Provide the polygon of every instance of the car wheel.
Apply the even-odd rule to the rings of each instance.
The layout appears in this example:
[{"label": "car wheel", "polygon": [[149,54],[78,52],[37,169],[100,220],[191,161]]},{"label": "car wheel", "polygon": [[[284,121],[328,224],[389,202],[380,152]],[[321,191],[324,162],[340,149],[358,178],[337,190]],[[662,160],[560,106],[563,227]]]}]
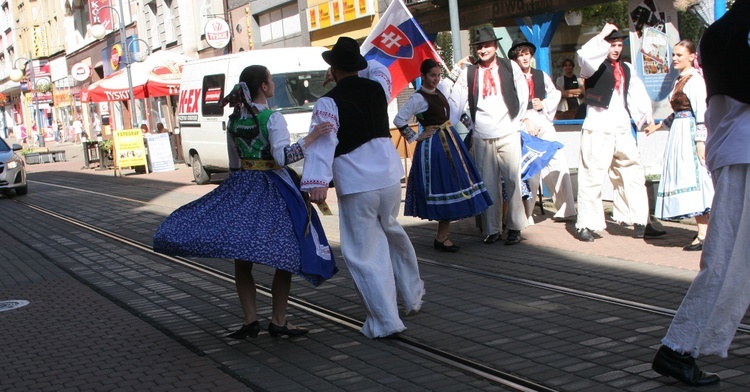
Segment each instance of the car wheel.
[{"label": "car wheel", "polygon": [[210,174],[206,172],[205,168],[203,167],[202,163],[198,154],[194,154],[192,157],[192,169],[194,177],[196,184],[201,185],[206,184],[210,182]]},{"label": "car wheel", "polygon": [[20,195],[26,195],[28,191],[28,188],[26,184],[25,186],[17,188],[15,188],[16,195],[22,196]]}]

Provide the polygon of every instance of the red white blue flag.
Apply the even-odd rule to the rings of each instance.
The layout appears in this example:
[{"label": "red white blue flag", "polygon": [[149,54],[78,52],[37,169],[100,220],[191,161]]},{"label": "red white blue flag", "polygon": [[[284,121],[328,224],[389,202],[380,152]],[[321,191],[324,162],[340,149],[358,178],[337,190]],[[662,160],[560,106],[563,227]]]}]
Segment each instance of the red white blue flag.
[{"label": "red white blue flag", "polygon": [[409,83],[420,75],[420,65],[425,59],[432,58],[438,62],[442,62],[441,58],[416,21],[401,0],[393,0],[387,9],[360,48],[361,53],[368,61],[373,60],[377,61],[389,69],[392,80],[392,97],[396,97]]}]

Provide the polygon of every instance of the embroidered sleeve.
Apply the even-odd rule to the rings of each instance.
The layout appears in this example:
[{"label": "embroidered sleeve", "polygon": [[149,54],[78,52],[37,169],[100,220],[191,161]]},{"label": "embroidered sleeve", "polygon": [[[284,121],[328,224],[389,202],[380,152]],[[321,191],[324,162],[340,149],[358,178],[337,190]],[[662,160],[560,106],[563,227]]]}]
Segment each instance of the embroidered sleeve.
[{"label": "embroidered sleeve", "polygon": [[408,120],[415,115],[423,112],[428,109],[428,104],[422,95],[418,93],[414,93],[399,111],[394,120],[394,124],[399,130],[401,134],[408,142],[412,142],[416,140],[419,135],[408,126]]},{"label": "embroidered sleeve", "polygon": [[310,127],[311,130],[321,122],[328,122],[332,123],[334,127],[334,131],[322,136],[314,143],[309,146],[305,146],[305,162],[301,182],[301,190],[306,191],[318,187],[327,187],[333,177],[333,173],[332,168],[334,159],[335,149],[338,143],[337,133],[339,128],[339,122],[338,109],[334,102],[331,98],[324,97],[318,100],[314,107]]}]

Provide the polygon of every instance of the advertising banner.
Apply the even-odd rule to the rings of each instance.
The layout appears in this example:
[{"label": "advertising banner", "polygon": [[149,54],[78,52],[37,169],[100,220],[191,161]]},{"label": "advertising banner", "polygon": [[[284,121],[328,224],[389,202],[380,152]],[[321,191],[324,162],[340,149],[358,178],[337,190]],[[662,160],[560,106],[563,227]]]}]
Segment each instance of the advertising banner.
[{"label": "advertising banner", "polygon": [[145,146],[141,129],[134,129],[114,130],[114,149],[118,168],[140,166],[145,166],[147,163]]},{"label": "advertising banner", "polygon": [[153,172],[158,172],[171,171],[175,170],[174,163],[174,159],[172,154],[172,150],[168,133],[160,133],[158,134],[148,134],[146,138],[151,166]]}]

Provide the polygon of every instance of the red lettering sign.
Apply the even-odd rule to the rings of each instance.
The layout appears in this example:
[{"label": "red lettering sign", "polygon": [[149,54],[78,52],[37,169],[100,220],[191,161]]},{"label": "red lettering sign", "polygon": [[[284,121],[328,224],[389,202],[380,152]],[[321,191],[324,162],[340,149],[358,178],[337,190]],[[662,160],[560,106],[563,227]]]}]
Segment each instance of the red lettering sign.
[{"label": "red lettering sign", "polygon": [[221,99],[221,88],[212,88],[208,89],[205,95],[205,102],[208,103],[218,103]]},{"label": "red lettering sign", "polygon": [[180,91],[179,111],[181,113],[198,113],[198,105],[201,89],[189,89]]}]

